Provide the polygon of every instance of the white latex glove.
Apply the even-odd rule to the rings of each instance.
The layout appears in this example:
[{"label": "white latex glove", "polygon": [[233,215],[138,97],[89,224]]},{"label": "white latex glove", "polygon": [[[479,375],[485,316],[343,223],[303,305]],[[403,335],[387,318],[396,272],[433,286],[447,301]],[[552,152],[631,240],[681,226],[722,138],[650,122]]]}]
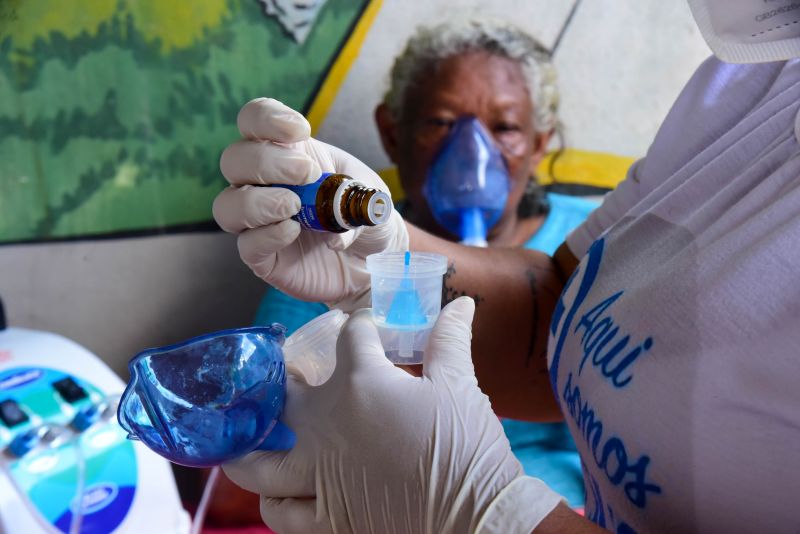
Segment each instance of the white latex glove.
[{"label": "white latex glove", "polygon": [[296,446],[289,452],[256,452],[223,467],[227,475],[244,489],[261,494],[261,511],[264,522],[281,534],[307,533],[410,534],[480,533],[528,534],[562,499],[539,480],[525,476],[486,397],[478,387],[469,353],[474,301],[465,296],[444,307],[430,336],[421,378],[414,377],[387,361],[369,310],[357,311],[344,326],[337,345],[337,364],[331,379],[315,388],[290,379],[283,421],[297,433]]},{"label": "white latex glove", "polygon": [[239,233],[238,244],[241,257],[257,276],[288,294],[307,301],[320,301],[347,311],[368,305],[369,277],[365,267],[365,259],[368,254],[385,251],[402,251],[408,249],[408,234],[401,216],[395,210],[387,223],[373,227],[363,227],[341,234],[301,230],[299,223],[291,219],[300,209],[300,200],[296,194],[284,188],[257,187],[276,183],[296,185],[315,182],[324,172],[344,173],[368,186],[390,192],[375,172],[346,152],[309,137],[310,125],[302,115],[274,99],[260,98],[247,103],[238,114],[238,127],[244,139],[232,144],[223,152],[220,163],[222,173],[231,185],[216,197],[213,207],[214,218],[225,231]]}]

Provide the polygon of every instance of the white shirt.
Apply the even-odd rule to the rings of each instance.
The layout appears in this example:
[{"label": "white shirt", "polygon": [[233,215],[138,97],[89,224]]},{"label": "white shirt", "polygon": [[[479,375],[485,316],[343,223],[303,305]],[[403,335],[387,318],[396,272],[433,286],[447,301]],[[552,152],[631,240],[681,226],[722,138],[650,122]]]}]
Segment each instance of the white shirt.
[{"label": "white shirt", "polygon": [[800,150],[796,128],[800,96],[800,61],[752,65],[729,65],[712,58],[700,67],[671,110],[645,158],[633,165],[628,177],[567,241],[572,252],[583,258],[563,294],[552,324],[548,358],[555,389],[583,461],[587,493],[586,516],[615,532],[800,532]]}]

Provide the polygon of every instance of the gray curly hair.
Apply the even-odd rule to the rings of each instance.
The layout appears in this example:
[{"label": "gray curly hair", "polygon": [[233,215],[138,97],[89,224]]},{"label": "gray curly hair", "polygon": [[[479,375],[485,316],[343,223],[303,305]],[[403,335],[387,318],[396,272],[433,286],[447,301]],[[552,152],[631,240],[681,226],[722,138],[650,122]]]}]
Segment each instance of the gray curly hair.
[{"label": "gray curly hair", "polygon": [[498,21],[476,20],[461,20],[443,23],[433,27],[422,27],[409,39],[403,52],[396,58],[390,74],[389,89],[384,97],[384,102],[393,116],[399,120],[403,115],[403,107],[408,90],[418,81],[420,75],[449,57],[471,52],[485,52],[509,59],[519,64],[525,77],[534,112],[533,122],[535,130],[540,133],[552,132],[558,125],[557,115],[559,96],[556,80],[556,72],[550,60],[550,54],[547,49],[531,36],[510,24]]}]

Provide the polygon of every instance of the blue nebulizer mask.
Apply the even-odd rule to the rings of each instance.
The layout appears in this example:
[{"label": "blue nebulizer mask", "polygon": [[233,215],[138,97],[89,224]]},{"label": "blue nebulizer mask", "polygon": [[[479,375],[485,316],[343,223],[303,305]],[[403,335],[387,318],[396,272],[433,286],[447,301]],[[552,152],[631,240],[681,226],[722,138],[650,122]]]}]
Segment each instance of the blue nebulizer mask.
[{"label": "blue nebulizer mask", "polygon": [[498,222],[505,208],[510,188],[510,178],[504,158],[491,136],[476,117],[467,116],[457,119],[428,172],[424,192],[432,213],[437,222],[453,234],[459,236],[462,243],[474,246],[487,246],[488,231]]},{"label": "blue nebulizer mask", "polygon": [[174,345],[147,350],[134,357],[129,364],[131,379],[122,396],[118,410],[118,420],[131,439],[137,439],[160,455],[178,464],[194,467],[206,467],[220,464],[257,449],[278,450],[291,448],[294,443],[294,434],[279,421],[286,394],[286,371],[281,347],[284,342],[285,327],[277,324],[267,327],[257,327],[228,330],[200,336]]}]

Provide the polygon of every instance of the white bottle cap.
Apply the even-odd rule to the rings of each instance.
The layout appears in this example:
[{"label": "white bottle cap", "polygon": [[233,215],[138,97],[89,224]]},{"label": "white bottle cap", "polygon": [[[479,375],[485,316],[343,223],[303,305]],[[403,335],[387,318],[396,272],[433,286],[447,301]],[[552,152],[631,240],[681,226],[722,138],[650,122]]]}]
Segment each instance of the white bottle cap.
[{"label": "white bottle cap", "polygon": [[393,209],[391,198],[388,194],[382,191],[378,190],[370,198],[367,210],[371,223],[377,225],[385,223],[389,218]]}]

